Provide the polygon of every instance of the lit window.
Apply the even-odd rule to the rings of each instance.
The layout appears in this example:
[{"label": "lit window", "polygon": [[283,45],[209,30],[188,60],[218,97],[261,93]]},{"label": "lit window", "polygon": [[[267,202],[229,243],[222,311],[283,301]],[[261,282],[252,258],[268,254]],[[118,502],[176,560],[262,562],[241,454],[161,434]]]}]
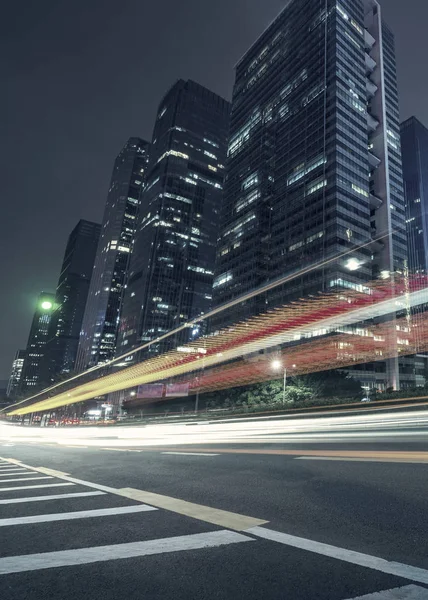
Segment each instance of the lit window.
[{"label": "lit window", "polygon": [[258,183],[259,181],[257,172],[250,174],[246,179],[243,180],[242,185],[242,190],[245,190],[254,185]]},{"label": "lit window", "polygon": [[354,184],[351,185],[352,189],[359,194],[365,196],[365,197],[369,197],[369,195],[367,191]]},{"label": "lit window", "polygon": [[306,191],[306,195],[309,195],[315,192],[320,189],[324,188],[327,184],[327,180],[325,178],[324,180],[313,183],[312,185],[308,187]]},{"label": "lit window", "polygon": [[172,155],[173,156],[178,157],[184,159],[190,159],[188,155],[178,151],[173,150],[169,150],[160,156],[161,157],[157,160],[157,164],[165,158]]},{"label": "lit window", "polygon": [[314,170],[320,166],[326,164],[327,160],[325,156],[321,155],[310,161],[306,163],[302,163],[295,168],[290,176],[287,180],[287,185],[289,186],[302,178],[307,174]]},{"label": "lit window", "polygon": [[217,144],[217,143],[210,140],[206,138],[203,138],[203,141],[215,147],[219,148],[219,144]]},{"label": "lit window", "polygon": [[215,278],[213,285],[214,289],[215,288],[225,285],[225,284],[233,279],[233,275],[230,271],[225,273],[224,273]]}]

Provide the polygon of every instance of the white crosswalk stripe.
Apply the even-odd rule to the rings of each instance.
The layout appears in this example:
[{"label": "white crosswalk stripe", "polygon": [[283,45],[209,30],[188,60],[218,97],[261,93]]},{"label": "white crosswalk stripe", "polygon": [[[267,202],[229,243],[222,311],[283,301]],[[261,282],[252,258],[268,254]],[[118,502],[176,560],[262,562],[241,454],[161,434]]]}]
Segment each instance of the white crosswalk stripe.
[{"label": "white crosswalk stripe", "polygon": [[349,600],[428,600],[428,589],[412,585],[388,590],[380,592],[357,597]]},{"label": "white crosswalk stripe", "polygon": [[89,492],[83,492],[60,494],[55,494],[44,496],[39,496],[19,498],[0,499],[0,505],[24,503],[33,502],[39,502],[53,500],[66,499],[86,497],[94,496],[105,495],[105,492],[99,491],[91,491]]},{"label": "white crosswalk stripe", "polygon": [[48,488],[55,487],[72,486],[76,484],[65,482],[63,483],[43,484],[37,485],[21,486],[23,485],[17,486],[16,486],[0,488],[0,492],[11,491],[15,491],[33,489]]},{"label": "white crosswalk stripe", "polygon": [[153,511],[158,509],[142,504],[144,505],[135,505],[131,506],[102,509],[98,509],[85,511],[67,512],[51,514],[46,514],[22,517],[12,518],[0,519],[0,527],[38,523],[88,518],[111,516],[141,512]]},{"label": "white crosswalk stripe", "polygon": [[[53,479],[53,477],[51,476],[37,476],[35,477],[31,477],[15,478],[3,480],[1,480],[1,484],[5,483],[23,481],[37,480],[48,479]],[[1,486],[0,488],[0,492],[2,490]]]},{"label": "white crosswalk stripe", "polygon": [[17,473],[21,474],[25,473],[29,473],[29,471],[22,469],[11,469],[13,470],[9,470],[6,472],[0,472],[0,477],[5,477],[10,476],[11,472],[13,474],[17,474]]},{"label": "white crosswalk stripe", "polygon": [[138,542],[106,546],[85,548],[55,552],[0,558],[0,574],[8,574],[75,565],[83,565],[91,563],[168,553],[186,550],[191,550],[216,547],[230,544],[254,541],[254,539],[235,532],[222,530],[218,531]]}]

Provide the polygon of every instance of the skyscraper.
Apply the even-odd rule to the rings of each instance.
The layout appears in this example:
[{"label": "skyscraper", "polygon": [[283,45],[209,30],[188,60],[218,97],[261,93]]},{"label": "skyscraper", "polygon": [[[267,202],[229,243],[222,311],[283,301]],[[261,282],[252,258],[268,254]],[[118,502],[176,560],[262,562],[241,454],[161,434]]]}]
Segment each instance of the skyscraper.
[{"label": "skyscraper", "polygon": [[401,139],[403,163],[403,173],[406,196],[406,216],[409,259],[409,269],[413,272],[428,273],[428,130],[416,117],[412,117],[401,124]]},{"label": "skyscraper", "polygon": [[[403,173],[406,201],[406,217],[409,269],[411,273],[428,273],[428,129],[414,116],[401,123],[401,137]],[[423,385],[427,383],[428,363],[428,357],[425,353],[414,356],[415,380],[416,385]],[[428,309],[428,304],[413,309],[412,322],[417,327],[420,316]],[[416,336],[419,329],[415,328]]]},{"label": "skyscraper", "polygon": [[49,326],[55,307],[55,295],[43,292],[39,294],[26,348],[24,361],[19,388],[19,393],[30,393],[43,385],[43,366],[48,335]]},{"label": "skyscraper", "polygon": [[76,367],[80,371],[113,358],[115,353],[120,306],[128,265],[129,257],[133,247],[140,192],[145,175],[148,156],[149,143],[139,138],[130,138],[116,158],[103,219],[101,231],[79,343]]},{"label": "skyscraper", "polygon": [[19,392],[23,368],[25,357],[25,350],[18,350],[15,355],[12,365],[11,373],[8,384],[7,389],[7,397],[14,399]]},{"label": "skyscraper", "polygon": [[[117,353],[122,353],[145,341],[151,340],[205,312],[211,307],[217,231],[223,184],[230,104],[221,97],[195,82],[180,80],[167,93],[160,103],[155,125],[145,188],[142,194],[136,239],[123,304]],[[150,352],[158,352],[169,347],[165,345],[152,345]]]},{"label": "skyscraper", "polygon": [[85,220],[80,220],[69,236],[64,256],[56,292],[56,308],[52,316],[49,329],[49,338],[46,346],[45,357],[45,384],[52,383],[58,376],[70,374],[74,369],[82,324],[98,244],[100,235],[101,225]]},{"label": "skyscraper", "polygon": [[[393,36],[381,18],[381,8],[377,0],[291,0],[237,64],[233,101],[221,230],[214,286],[214,299],[217,306],[267,282],[317,262],[333,258],[347,250],[354,250],[346,258],[335,260],[308,274],[300,276],[273,292],[250,300],[216,320],[218,326],[258,313],[278,304],[321,291],[348,288],[364,292],[364,282],[381,274],[386,278],[395,271],[405,269],[406,253],[405,221]],[[397,385],[398,362],[391,361],[386,378],[391,385]]]}]

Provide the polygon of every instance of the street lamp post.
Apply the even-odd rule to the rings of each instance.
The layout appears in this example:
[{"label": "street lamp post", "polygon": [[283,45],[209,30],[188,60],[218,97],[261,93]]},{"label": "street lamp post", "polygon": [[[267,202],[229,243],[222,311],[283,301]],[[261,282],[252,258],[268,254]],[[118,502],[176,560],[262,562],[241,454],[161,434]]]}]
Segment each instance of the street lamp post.
[{"label": "street lamp post", "polygon": [[284,368],[283,386],[283,405],[285,405],[285,397],[286,387],[287,371],[285,366]]},{"label": "street lamp post", "polygon": [[284,406],[285,404],[285,397],[287,377],[287,370],[285,365],[284,367],[280,360],[274,360],[272,363],[272,368],[276,370],[280,370],[283,366],[284,372],[283,370],[283,398],[282,402]]},{"label": "street lamp post", "polygon": [[195,407],[194,411],[196,416],[198,414],[199,406],[199,377],[196,377],[196,386],[197,384],[196,390]]}]

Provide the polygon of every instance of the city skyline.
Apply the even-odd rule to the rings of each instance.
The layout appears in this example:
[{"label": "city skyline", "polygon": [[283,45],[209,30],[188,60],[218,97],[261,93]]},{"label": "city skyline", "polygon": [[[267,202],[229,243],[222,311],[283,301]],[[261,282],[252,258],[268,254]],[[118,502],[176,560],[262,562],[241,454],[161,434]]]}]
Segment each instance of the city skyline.
[{"label": "city skyline", "polygon": [[[55,135],[44,130],[38,135],[42,151],[37,153],[43,156],[43,148],[47,149],[47,156],[42,166],[37,155],[30,166],[44,173],[44,180],[52,182],[47,194],[42,194],[41,180],[36,176],[32,183],[38,202],[30,201],[23,223],[22,231],[25,241],[14,253],[12,260],[12,286],[2,312],[5,318],[3,345],[0,354],[0,376],[7,379],[16,348],[24,346],[31,318],[33,303],[39,289],[54,289],[66,231],[80,218],[100,220],[108,180],[105,176],[118,145],[131,135],[147,136],[153,124],[155,107],[158,99],[171,83],[171,70],[175,71],[173,78],[178,79],[180,75],[193,78],[230,99],[234,63],[284,6],[284,2],[269,2],[257,8],[255,2],[246,7],[247,26],[238,42],[232,34],[240,20],[237,15],[232,15],[226,30],[227,42],[218,56],[218,41],[214,39],[215,27],[220,28],[221,5],[213,10],[212,19],[206,18],[210,11],[196,10],[195,19],[205,33],[212,69],[206,69],[206,55],[202,54],[199,65],[194,63],[191,50],[199,41],[192,37],[188,42],[187,63],[168,62],[167,54],[159,56],[166,71],[153,85],[145,110],[141,105],[141,94],[135,94],[133,109],[128,116],[123,109],[123,103],[105,104],[108,115],[103,113],[99,120],[90,125],[108,132],[108,144],[100,138],[96,151],[69,135],[64,137],[71,140],[65,152],[72,165],[59,159],[52,165],[51,143]],[[428,113],[424,113],[422,100],[428,92],[421,89],[422,84],[416,77],[416,69],[403,69],[404,65],[415,67],[411,60],[411,51],[404,48],[410,27],[418,28],[428,9],[421,3],[409,17],[409,23],[403,24],[399,18],[399,2],[384,0],[382,5],[386,19],[396,35],[402,120],[414,114],[424,125],[428,125]],[[52,215],[64,214],[64,219],[50,238],[46,235],[47,227],[43,214],[51,209],[53,201],[59,212]],[[6,214],[7,229],[14,232],[15,207],[13,201]],[[18,55],[15,72],[10,75],[16,85],[17,76],[29,76],[21,71]],[[79,133],[88,126],[88,121],[70,120]],[[37,248],[35,232],[46,239],[46,249]],[[24,35],[31,39],[30,23],[21,23]],[[35,268],[29,257],[37,249],[39,270]],[[1,238],[6,249],[11,244],[9,230]],[[73,167],[73,159],[76,165],[85,164],[96,165],[96,169]],[[73,174],[73,184],[66,190],[69,173]],[[29,197],[26,179],[21,194]],[[236,2],[237,13],[243,10],[243,3]],[[24,119],[20,126],[35,126]],[[43,65],[43,57],[39,57],[39,67]],[[56,114],[62,124],[61,114]],[[112,108],[116,113],[112,120]],[[11,190],[15,193],[15,185]]]}]

